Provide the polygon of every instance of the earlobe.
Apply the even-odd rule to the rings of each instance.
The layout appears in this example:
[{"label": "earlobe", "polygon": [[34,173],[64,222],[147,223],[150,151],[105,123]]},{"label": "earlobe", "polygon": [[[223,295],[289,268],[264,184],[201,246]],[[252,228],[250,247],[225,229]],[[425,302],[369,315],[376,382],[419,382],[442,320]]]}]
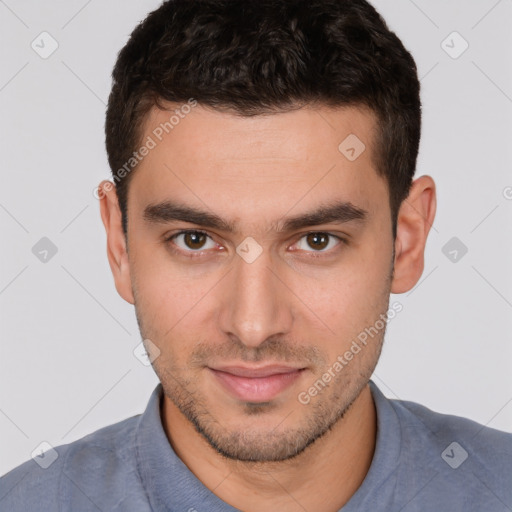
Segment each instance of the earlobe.
[{"label": "earlobe", "polygon": [[98,195],[100,202],[100,210],[102,221],[106,230],[107,240],[107,255],[110,267],[113,275],[116,288],[121,297],[131,304],[134,304],[134,298],[131,283],[131,279],[126,240],[122,227],[122,218],[115,187],[113,183],[107,180],[103,180],[98,187]]},{"label": "earlobe", "polygon": [[435,218],[436,206],[436,196],[435,183],[430,176],[422,176],[413,182],[409,195],[403,202],[400,208],[397,221],[397,234],[395,242],[395,257],[393,278],[390,292],[398,294],[406,292],[413,288],[419,280],[423,272],[424,266],[424,252],[428,234]]}]

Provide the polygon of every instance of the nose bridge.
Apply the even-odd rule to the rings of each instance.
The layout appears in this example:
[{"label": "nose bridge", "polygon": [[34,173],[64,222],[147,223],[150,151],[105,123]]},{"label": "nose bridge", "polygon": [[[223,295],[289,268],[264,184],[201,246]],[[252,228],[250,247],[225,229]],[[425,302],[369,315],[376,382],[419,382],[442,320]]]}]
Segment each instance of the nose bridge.
[{"label": "nose bridge", "polygon": [[221,316],[221,327],[224,332],[236,335],[244,345],[255,347],[262,343],[270,336],[287,332],[291,329],[292,315],[289,301],[283,292],[283,285],[274,273],[278,273],[268,249],[263,251],[253,260],[245,256],[242,243],[234,262],[234,271],[230,273],[230,280],[226,287],[227,291]]}]

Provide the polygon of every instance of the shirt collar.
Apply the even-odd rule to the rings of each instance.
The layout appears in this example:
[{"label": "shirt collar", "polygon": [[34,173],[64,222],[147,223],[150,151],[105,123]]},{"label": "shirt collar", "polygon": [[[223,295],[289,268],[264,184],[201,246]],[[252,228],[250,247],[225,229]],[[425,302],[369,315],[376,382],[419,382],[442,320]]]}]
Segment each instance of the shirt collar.
[{"label": "shirt collar", "polygon": [[[368,510],[367,504],[375,501],[376,505],[384,499],[383,487],[388,481],[397,467],[400,455],[402,434],[400,421],[396,412],[390,401],[380,390],[374,382],[370,379],[369,384],[375,406],[377,419],[377,431],[374,455],[368,472],[361,485],[346,505],[342,508],[343,512],[356,512],[362,510]],[[394,492],[391,488],[386,487],[386,492]]]},{"label": "shirt collar", "polygon": [[139,420],[135,443],[137,467],[152,509],[160,511],[193,510],[207,510],[213,512],[225,512],[237,510],[224,502],[208,489],[188,468],[176,454],[170,444],[163,428],[160,413],[160,402],[163,395],[162,385],[158,384],[151,396],[145,411]]}]

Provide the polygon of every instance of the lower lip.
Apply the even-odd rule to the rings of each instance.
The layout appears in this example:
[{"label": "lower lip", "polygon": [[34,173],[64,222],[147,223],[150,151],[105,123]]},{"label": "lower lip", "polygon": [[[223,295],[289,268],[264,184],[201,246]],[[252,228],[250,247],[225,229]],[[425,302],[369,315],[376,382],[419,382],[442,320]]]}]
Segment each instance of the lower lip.
[{"label": "lower lip", "polygon": [[267,402],[271,400],[290,386],[300,377],[302,370],[296,370],[291,372],[271,375],[265,377],[253,378],[237,376],[229,373],[210,369],[213,374],[224,388],[238,399],[249,402]]}]

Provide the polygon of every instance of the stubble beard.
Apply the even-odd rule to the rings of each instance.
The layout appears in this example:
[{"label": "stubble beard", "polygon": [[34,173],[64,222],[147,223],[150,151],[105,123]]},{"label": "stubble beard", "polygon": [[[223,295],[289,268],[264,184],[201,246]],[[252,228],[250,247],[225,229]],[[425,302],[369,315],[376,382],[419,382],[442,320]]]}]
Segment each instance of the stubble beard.
[{"label": "stubble beard", "polygon": [[[325,436],[341,421],[367,384],[376,365],[382,346],[384,330],[380,338],[373,340],[379,347],[365,347],[372,352],[372,358],[356,374],[348,373],[348,367],[341,370],[347,374],[338,374],[332,382],[307,405],[297,402],[292,411],[286,415],[272,428],[250,430],[246,428],[234,428],[226,429],[222,424],[222,418],[217,418],[211,413],[200,392],[182,376],[179,370],[170,370],[159,361],[155,361],[153,365],[162,385],[165,396],[170,400],[208,444],[221,456],[234,461],[257,463],[281,462],[291,460],[302,454],[318,440]],[[272,401],[264,404],[246,403],[241,405],[240,416],[253,417],[256,423],[259,418],[277,408]],[[298,427],[282,427],[282,425],[293,423],[299,414]]]}]

